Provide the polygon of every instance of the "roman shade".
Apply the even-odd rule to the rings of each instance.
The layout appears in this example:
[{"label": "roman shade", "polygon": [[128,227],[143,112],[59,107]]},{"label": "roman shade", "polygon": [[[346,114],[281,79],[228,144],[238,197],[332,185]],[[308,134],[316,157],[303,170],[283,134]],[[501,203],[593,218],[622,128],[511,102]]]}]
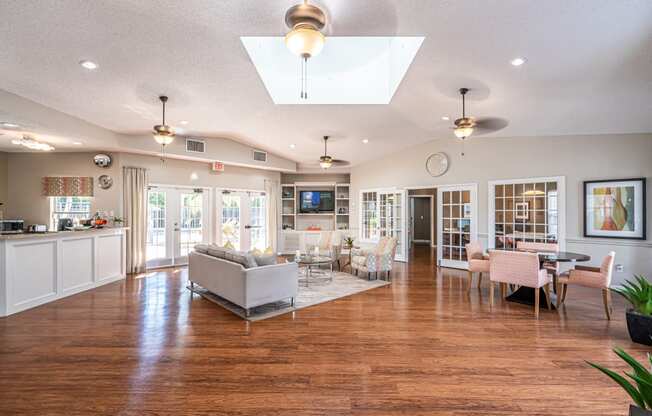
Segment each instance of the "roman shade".
[{"label": "roman shade", "polygon": [[93,177],[42,177],[42,195],[52,197],[66,196],[91,197],[93,196]]}]

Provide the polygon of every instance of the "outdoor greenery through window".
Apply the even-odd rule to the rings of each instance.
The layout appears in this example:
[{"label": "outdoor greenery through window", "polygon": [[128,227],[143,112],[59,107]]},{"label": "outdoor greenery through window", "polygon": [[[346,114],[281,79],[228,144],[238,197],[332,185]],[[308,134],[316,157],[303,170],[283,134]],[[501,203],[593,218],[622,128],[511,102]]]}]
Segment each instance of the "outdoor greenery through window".
[{"label": "outdoor greenery through window", "polygon": [[78,220],[91,218],[91,197],[51,197],[51,203],[50,216],[51,220],[50,229],[56,231],[59,220],[63,218],[78,219]]}]

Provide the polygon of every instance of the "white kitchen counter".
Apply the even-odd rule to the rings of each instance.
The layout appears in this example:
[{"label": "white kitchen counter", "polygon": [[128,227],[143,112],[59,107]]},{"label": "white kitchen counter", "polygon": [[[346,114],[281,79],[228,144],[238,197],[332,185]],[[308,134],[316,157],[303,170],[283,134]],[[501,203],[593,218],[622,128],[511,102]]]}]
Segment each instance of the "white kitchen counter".
[{"label": "white kitchen counter", "polygon": [[0,235],[0,317],[9,315],[83,291],[125,278],[126,274],[126,243],[125,238],[126,228],[105,228],[80,231],[71,231],[35,234],[26,234]]}]

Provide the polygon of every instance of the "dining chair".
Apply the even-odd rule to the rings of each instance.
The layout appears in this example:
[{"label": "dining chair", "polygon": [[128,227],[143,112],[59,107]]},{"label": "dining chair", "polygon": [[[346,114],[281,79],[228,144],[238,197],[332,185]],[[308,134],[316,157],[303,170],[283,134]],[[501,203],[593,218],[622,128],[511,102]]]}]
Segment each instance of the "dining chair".
[{"label": "dining chair", "polygon": [[565,273],[561,274],[558,280],[557,297],[557,308],[564,303],[569,285],[576,285],[600,289],[602,290],[604,308],[607,319],[610,320],[612,311],[610,286],[615,258],[615,252],[611,251],[603,260],[600,267],[577,266]]},{"label": "dining chair", "polygon": [[[531,250],[544,251],[559,252],[559,243],[539,243],[535,242],[517,241],[517,249],[524,250]],[[552,286],[556,289],[556,280],[559,275],[559,263],[547,261],[543,263],[543,268],[547,270],[553,277],[553,282],[555,282],[555,286]]]},{"label": "dining chair", "polygon": [[467,293],[470,293],[473,279],[473,273],[478,273],[478,280],[477,287],[481,288],[482,274],[485,273],[489,273],[489,256],[485,254],[481,242],[477,241],[470,243],[465,246],[468,265],[468,284]]},{"label": "dining chair", "polygon": [[547,270],[539,268],[539,259],[536,253],[495,250],[489,252],[490,262],[490,306],[493,306],[494,292],[494,282],[501,283],[501,295],[504,299],[506,295],[506,284],[513,284],[528,287],[534,289],[535,305],[534,304],[535,318],[539,318],[540,288],[544,288],[547,306],[551,310],[550,295],[549,291],[552,279]]}]

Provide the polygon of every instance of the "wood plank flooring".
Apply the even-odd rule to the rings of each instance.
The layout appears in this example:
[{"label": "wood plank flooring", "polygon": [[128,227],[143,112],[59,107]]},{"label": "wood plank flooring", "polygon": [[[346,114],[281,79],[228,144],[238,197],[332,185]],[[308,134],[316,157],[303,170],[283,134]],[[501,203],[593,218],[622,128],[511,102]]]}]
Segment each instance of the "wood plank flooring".
[{"label": "wood plank flooring", "polygon": [[433,268],[434,254],[427,248],[418,248],[412,263],[396,265],[392,285],[261,322],[248,323],[185,289],[187,269],[170,269],[137,276],[0,320],[0,415],[462,415],[626,415],[628,398],[617,386],[582,361],[588,359],[625,369],[610,349],[621,345],[640,359],[650,349],[630,342],[624,319],[624,304],[615,297],[614,321],[604,319],[600,292],[570,287],[566,307],[558,313],[543,309],[537,322],[530,307],[498,301],[490,312],[487,286],[466,296],[463,287],[466,272]]}]

